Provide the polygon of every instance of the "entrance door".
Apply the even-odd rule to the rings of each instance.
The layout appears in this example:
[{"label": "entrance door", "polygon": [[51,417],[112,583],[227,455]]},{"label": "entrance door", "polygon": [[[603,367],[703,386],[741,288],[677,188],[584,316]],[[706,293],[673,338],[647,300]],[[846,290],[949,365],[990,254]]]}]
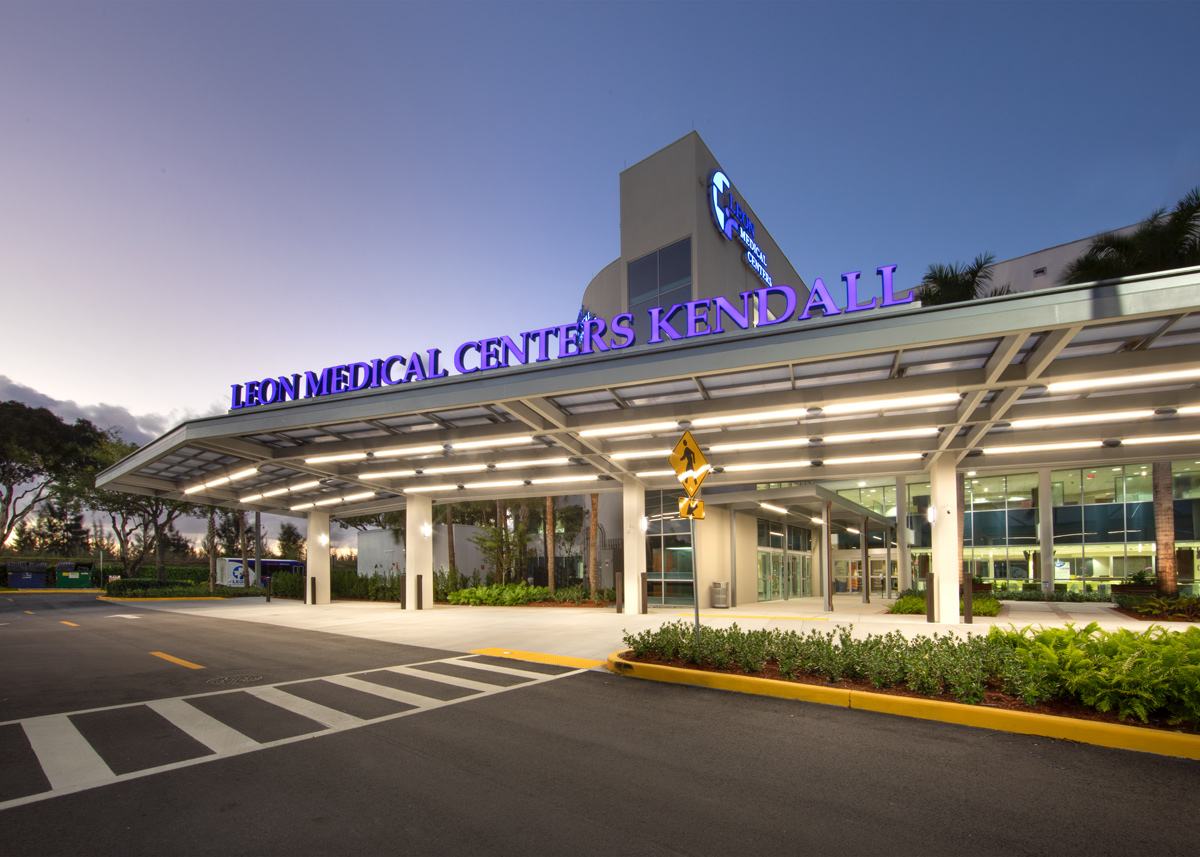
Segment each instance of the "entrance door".
[{"label": "entrance door", "polygon": [[760,549],[758,553],[758,601],[777,600],[785,598],[785,589],[783,555],[782,551]]},{"label": "entrance door", "polygon": [[801,555],[789,554],[787,558],[787,572],[785,578],[785,587],[786,591],[785,598],[802,597],[807,597],[811,595],[812,586],[811,577],[811,558],[807,555]]}]

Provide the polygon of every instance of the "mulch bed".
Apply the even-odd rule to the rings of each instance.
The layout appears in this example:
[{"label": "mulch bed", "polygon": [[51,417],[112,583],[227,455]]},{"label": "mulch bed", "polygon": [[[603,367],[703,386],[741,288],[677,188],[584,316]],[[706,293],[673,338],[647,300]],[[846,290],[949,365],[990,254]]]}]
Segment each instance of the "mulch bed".
[{"label": "mulch bed", "polygon": [[1195,622],[1184,618],[1180,618],[1144,615],[1134,610],[1117,607],[1112,607],[1113,611],[1144,622],[1181,622],[1185,623],[1196,624]]},{"label": "mulch bed", "polygon": [[[776,664],[768,662],[759,673],[748,673],[734,665],[724,669],[703,668],[680,659],[668,660],[652,654],[641,657],[634,657],[631,651],[624,651],[621,656],[628,661],[666,666],[703,672],[710,672],[769,679],[816,686],[854,690],[912,698],[929,699],[960,704],[948,691],[934,697],[911,690],[907,685],[899,685],[888,688],[877,688],[867,679],[842,679],[833,683],[820,676],[801,674],[794,678],[782,674]],[[1151,718],[1148,724],[1135,720],[1121,720],[1112,712],[1101,712],[1067,700],[1048,700],[1033,706],[1026,705],[1022,700],[1000,691],[997,680],[991,679],[980,707],[1002,709],[1168,731],[1192,733],[1182,727],[1168,725],[1165,719]]]}]

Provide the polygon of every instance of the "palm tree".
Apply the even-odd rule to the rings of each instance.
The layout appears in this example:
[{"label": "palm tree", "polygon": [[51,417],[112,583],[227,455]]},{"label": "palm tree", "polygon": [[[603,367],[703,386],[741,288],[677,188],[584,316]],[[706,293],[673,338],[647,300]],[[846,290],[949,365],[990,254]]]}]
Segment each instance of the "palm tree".
[{"label": "palm tree", "polygon": [[[1161,207],[1131,233],[1124,235],[1109,233],[1097,237],[1085,253],[1068,265],[1063,274],[1063,284],[1085,283],[1200,265],[1200,185],[1187,193],[1169,214]],[[1153,463],[1153,500],[1156,529],[1156,578],[1159,594],[1173,596],[1178,593],[1175,556],[1173,490],[1170,461]]]},{"label": "palm tree", "polygon": [[1011,293],[1008,285],[989,288],[993,271],[995,258],[991,253],[979,254],[971,264],[955,263],[949,265],[937,264],[930,265],[919,286],[914,290],[916,296],[925,306],[938,305],[969,301],[982,297],[990,297]]},{"label": "palm tree", "polygon": [[1131,233],[1125,235],[1110,233],[1096,237],[1086,252],[1067,266],[1062,277],[1063,284],[1083,283],[1200,265],[1200,185],[1185,195],[1169,214],[1161,208],[1154,212]]}]

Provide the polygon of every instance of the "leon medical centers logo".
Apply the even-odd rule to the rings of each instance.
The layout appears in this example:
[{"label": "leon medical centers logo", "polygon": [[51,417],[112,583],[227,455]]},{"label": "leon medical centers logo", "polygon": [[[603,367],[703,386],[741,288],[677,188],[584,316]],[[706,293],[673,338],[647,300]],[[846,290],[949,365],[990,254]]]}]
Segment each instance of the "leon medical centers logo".
[{"label": "leon medical centers logo", "polygon": [[722,171],[714,171],[709,182],[710,207],[716,227],[730,242],[736,237],[745,248],[744,259],[768,287],[773,285],[772,279],[767,269],[767,258],[754,239],[755,224],[751,218],[734,197],[728,177]]}]

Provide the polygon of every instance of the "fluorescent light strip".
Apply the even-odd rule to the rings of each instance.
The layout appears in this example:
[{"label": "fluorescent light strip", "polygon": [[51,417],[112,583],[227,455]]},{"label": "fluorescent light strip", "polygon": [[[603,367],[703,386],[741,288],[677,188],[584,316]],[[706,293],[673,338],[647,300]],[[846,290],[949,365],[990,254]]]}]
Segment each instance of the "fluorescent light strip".
[{"label": "fluorescent light strip", "polygon": [[595,481],[599,479],[598,475],[593,474],[584,476],[556,477],[537,479],[531,480],[531,484],[537,485],[540,484],[566,483],[574,482]]},{"label": "fluorescent light strip", "polygon": [[369,472],[358,474],[359,478],[368,479],[403,478],[417,475],[415,470],[399,470],[395,471]]},{"label": "fluorescent light strip", "polygon": [[447,484],[445,485],[426,485],[414,486],[402,489],[402,493],[420,495],[427,492],[440,491],[457,490],[459,486],[456,484]]},{"label": "fluorescent light strip", "polygon": [[809,444],[808,438],[790,438],[786,439],[752,442],[743,442],[711,445],[709,449],[713,452],[725,452],[764,449],[797,447]]},{"label": "fluorescent light strip", "polygon": [[455,442],[449,444],[451,449],[469,449],[530,444],[533,442],[533,437],[526,435],[522,435],[475,441]]},{"label": "fluorescent light strip", "polygon": [[1164,381],[1186,380],[1192,378],[1200,377],[1200,367],[1181,370],[1135,375],[1127,375],[1087,380],[1056,382],[1047,385],[1047,389],[1052,392],[1076,390],[1102,386],[1111,386],[1154,383]]},{"label": "fluorescent light strip", "polygon": [[654,450],[643,450],[612,453],[608,456],[614,460],[621,460],[643,458],[668,457],[672,451],[668,449],[658,449]]},{"label": "fluorescent light strip", "polygon": [[1102,442],[1098,440],[1085,441],[1045,444],[1040,444],[1017,446],[991,447],[982,449],[983,454],[1005,454],[1083,449],[1102,447]]},{"label": "fluorescent light strip", "polygon": [[375,492],[370,491],[318,500],[289,508],[293,511],[316,507],[333,505],[345,503],[349,503],[373,497],[375,496]]},{"label": "fluorescent light strip", "polygon": [[195,493],[204,489],[243,479],[258,473],[257,467],[252,467],[229,475],[195,485],[190,488],[184,490],[183,494],[190,494]]},{"label": "fluorescent light strip", "polygon": [[1120,412],[1098,413],[1070,416],[1022,419],[1010,421],[1010,427],[1014,429],[1020,429],[1067,425],[1074,425],[1113,421],[1118,421],[1149,418],[1155,415],[1152,409]]},{"label": "fluorescent light strip", "polygon": [[932,436],[938,434],[937,426],[877,432],[854,433],[824,436],[824,443],[864,442],[869,441]]},{"label": "fluorescent light strip", "polygon": [[758,470],[775,468],[782,469],[804,467],[810,466],[812,462],[805,460],[798,460],[796,461],[770,462],[763,463],[745,464],[728,465],[724,467],[724,472],[732,472]]},{"label": "fluorescent light strip", "polygon": [[824,414],[837,414],[854,413],[879,410],[907,408],[938,404],[946,404],[958,401],[960,397],[958,393],[941,393],[930,395],[862,402],[832,404],[822,408]]},{"label": "fluorescent light strip", "polygon": [[1200,434],[1182,434],[1178,435],[1173,435],[1133,438],[1122,440],[1122,445],[1133,445],[1163,443],[1183,442],[1200,440]]},{"label": "fluorescent light strip", "polygon": [[359,460],[367,458],[366,452],[358,452],[356,453],[349,453],[308,458],[304,459],[307,464],[313,464],[355,460]]},{"label": "fluorescent light strip", "polygon": [[374,451],[374,457],[379,458],[398,457],[410,455],[415,455],[440,452],[445,449],[445,444],[433,444],[431,445],[423,445],[404,447],[400,447]]},{"label": "fluorescent light strip", "polygon": [[787,510],[783,508],[764,502],[760,502],[760,507],[767,510],[775,512],[781,514],[787,514]]},{"label": "fluorescent light strip", "polygon": [[1183,407],[1178,409],[1177,413],[1182,414],[1195,414],[1200,413],[1200,405],[1195,406],[1191,406]]},{"label": "fluorescent light strip", "polygon": [[717,425],[801,418],[806,415],[808,409],[788,409],[784,410],[761,412],[748,414],[699,418],[692,421],[693,425]]},{"label": "fluorescent light strip", "polygon": [[848,457],[825,459],[823,464],[830,465],[873,463],[888,462],[921,459],[922,453],[919,452],[909,453],[869,456]]},{"label": "fluorescent light strip", "polygon": [[270,497],[278,496],[286,493],[306,490],[315,487],[320,484],[316,479],[312,481],[291,486],[287,486],[269,491],[262,492],[258,494],[249,495],[239,498],[239,502],[253,502]]},{"label": "fluorescent light strip", "polygon": [[662,476],[674,475],[674,471],[670,469],[665,470],[645,471],[635,473],[635,476],[641,478],[646,478]]},{"label": "fluorescent light strip", "polygon": [[557,466],[569,464],[569,459],[565,457],[525,461],[517,461],[497,462],[493,465],[497,469],[511,469],[526,466],[532,466],[536,467],[547,466]]},{"label": "fluorescent light strip", "polygon": [[427,468],[423,469],[423,474],[446,474],[453,473],[482,472],[487,470],[487,464],[473,464],[471,465],[460,465],[441,467]]},{"label": "fluorescent light strip", "polygon": [[639,434],[650,432],[665,431],[678,428],[678,421],[647,423],[635,425],[589,429],[579,433],[581,437],[610,436],[618,435]]},{"label": "fluorescent light strip", "polygon": [[524,480],[499,480],[497,481],[467,483],[462,486],[466,489],[476,489],[506,487],[512,487],[524,485]]}]

